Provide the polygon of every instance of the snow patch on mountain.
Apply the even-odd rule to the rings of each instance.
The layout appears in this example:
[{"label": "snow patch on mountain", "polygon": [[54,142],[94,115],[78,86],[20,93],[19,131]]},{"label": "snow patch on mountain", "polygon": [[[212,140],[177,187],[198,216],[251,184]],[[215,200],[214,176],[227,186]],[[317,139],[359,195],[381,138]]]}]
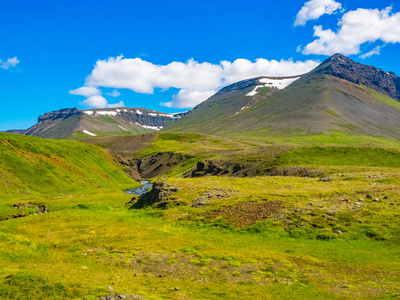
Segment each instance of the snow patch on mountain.
[{"label": "snow patch on mountain", "polygon": [[97,135],[86,130],[83,130],[84,133],[92,136],[97,136]]},{"label": "snow patch on mountain", "polygon": [[301,77],[296,77],[292,78],[277,79],[269,78],[262,78],[258,81],[264,85],[258,85],[250,92],[245,96],[253,96],[257,94],[257,89],[260,88],[264,87],[268,87],[272,88],[273,87],[281,90],[287,87],[295,81],[299,79]]}]

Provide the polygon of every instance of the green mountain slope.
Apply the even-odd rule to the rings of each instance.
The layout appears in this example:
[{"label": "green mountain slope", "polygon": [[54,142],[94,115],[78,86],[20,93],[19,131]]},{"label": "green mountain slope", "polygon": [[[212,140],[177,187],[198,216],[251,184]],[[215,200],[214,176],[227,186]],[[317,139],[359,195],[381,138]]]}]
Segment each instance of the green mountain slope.
[{"label": "green mountain slope", "polygon": [[113,160],[109,154],[96,147],[73,141],[56,141],[4,133],[0,133],[0,198],[15,195],[40,194],[44,193],[49,194],[67,193],[79,191],[91,192],[106,188],[114,189],[125,185],[136,186],[135,182],[126,176]]},{"label": "green mountain slope", "polygon": [[[315,70],[303,76],[287,87],[274,93],[265,93],[265,87],[257,87],[255,96],[248,96],[249,92],[259,85],[254,80],[241,82],[253,83],[238,89],[226,88],[197,107],[180,120],[165,129],[170,132],[191,132],[231,136],[291,136],[325,134],[340,131],[346,134],[367,136],[400,138],[400,106],[398,102],[381,91],[371,88],[372,84],[357,84],[357,78],[352,81],[338,77],[341,70],[343,77],[349,78],[348,69],[344,68],[335,68],[336,73],[328,74],[329,67],[339,65],[342,61],[336,62],[333,57],[322,64]],[[376,69],[377,74],[368,77],[378,78],[383,71]]]}]

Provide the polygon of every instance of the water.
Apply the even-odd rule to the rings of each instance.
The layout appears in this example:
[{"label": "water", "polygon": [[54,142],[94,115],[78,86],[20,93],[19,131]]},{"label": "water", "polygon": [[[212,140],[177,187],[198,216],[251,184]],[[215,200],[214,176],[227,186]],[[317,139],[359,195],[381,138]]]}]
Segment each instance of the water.
[{"label": "water", "polygon": [[125,193],[130,194],[136,195],[140,196],[146,193],[153,185],[150,181],[141,181],[142,187],[134,189],[132,189],[125,191]]}]

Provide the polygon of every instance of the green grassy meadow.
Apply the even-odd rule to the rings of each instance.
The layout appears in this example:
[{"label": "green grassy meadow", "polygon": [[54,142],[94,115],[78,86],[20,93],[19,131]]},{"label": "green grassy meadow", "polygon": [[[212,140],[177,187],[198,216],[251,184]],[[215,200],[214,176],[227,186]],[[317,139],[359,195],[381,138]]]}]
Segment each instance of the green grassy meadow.
[{"label": "green grassy meadow", "polygon": [[[174,152],[188,155],[189,159],[155,178],[174,188],[174,192],[165,197],[166,206],[154,205],[138,208],[124,190],[139,185],[126,176],[109,154],[99,148],[73,141],[55,141],[4,134],[0,134],[0,299],[98,299],[109,294],[130,295],[131,299],[398,299],[400,295],[400,196],[400,162],[395,140],[386,139],[383,148],[371,143],[349,144],[350,137],[322,146],[291,141],[284,143],[247,139],[239,142],[221,138],[191,134],[162,134],[152,147],[134,155],[137,159],[162,152]],[[184,178],[183,174],[202,160],[223,160],[258,166],[261,175],[241,178],[227,176],[209,176],[198,178]],[[322,170],[321,176],[266,176],[269,169],[290,169],[297,168]],[[47,205],[48,213],[36,214],[33,207],[15,208],[15,203]],[[25,216],[15,218],[16,213]]]}]

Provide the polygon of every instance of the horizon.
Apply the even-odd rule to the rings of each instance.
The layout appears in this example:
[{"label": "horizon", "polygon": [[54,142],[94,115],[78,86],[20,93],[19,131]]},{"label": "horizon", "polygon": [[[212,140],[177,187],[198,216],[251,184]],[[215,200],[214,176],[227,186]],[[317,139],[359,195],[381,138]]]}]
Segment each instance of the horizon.
[{"label": "horizon", "polygon": [[333,54],[341,53],[357,62],[400,74],[400,66],[397,60],[400,45],[400,5],[386,0],[380,2],[320,0],[302,1],[293,5],[292,1],[252,1],[244,7],[240,1],[194,1],[189,4],[183,1],[134,3],[130,1],[97,2],[59,1],[55,3],[48,1],[17,1],[5,0],[0,16],[0,41],[3,47],[0,53],[0,80],[2,84],[2,108],[0,112],[0,130],[25,129],[35,124],[39,115],[56,110],[75,107],[81,110],[120,107],[140,107],[168,113],[187,111],[208,98],[224,86],[243,80],[260,76],[292,76],[306,73]]}]

